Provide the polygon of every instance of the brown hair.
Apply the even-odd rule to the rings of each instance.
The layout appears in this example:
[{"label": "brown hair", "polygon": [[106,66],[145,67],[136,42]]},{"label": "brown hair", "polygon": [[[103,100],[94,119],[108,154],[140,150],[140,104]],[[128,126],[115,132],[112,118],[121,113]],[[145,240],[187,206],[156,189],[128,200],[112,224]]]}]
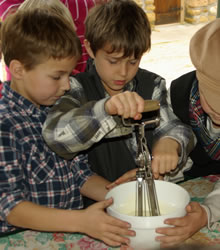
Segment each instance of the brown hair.
[{"label": "brown hair", "polygon": [[20,10],[8,16],[2,24],[2,51],[6,65],[8,66],[13,59],[19,60],[28,71],[32,69],[43,61],[50,58],[61,59],[75,56],[78,60],[81,56],[81,43],[75,32],[73,27],[63,19],[47,10],[39,9],[35,9],[31,10]]},{"label": "brown hair", "polygon": [[104,4],[93,7],[89,12],[85,22],[86,30],[85,34],[85,38],[90,42],[90,46],[94,54],[100,49],[109,44],[111,47],[111,51],[109,53],[115,52],[124,51],[124,57],[126,57],[134,55],[135,58],[140,58],[144,52],[150,49],[151,45],[151,29],[149,21],[145,13],[141,7],[137,5],[134,1],[130,0],[112,0]]},{"label": "brown hair", "polygon": [[25,0],[20,6],[18,9],[19,10],[29,10],[37,8],[40,8],[47,9],[60,16],[70,23],[70,25],[73,25],[74,29],[76,29],[75,26],[72,16],[68,8],[59,0]]}]

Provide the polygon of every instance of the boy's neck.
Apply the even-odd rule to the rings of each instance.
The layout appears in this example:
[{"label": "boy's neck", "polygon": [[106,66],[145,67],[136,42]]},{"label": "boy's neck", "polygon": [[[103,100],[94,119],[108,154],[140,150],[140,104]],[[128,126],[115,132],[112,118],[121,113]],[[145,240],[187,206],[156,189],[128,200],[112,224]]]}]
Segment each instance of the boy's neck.
[{"label": "boy's neck", "polygon": [[22,96],[31,102],[36,106],[39,108],[41,106],[35,103],[33,103],[33,101],[29,99],[26,95],[22,94],[24,93],[23,86],[23,82],[18,80],[13,79],[13,76],[10,83],[10,88],[14,91]]},{"label": "boy's neck", "polygon": [[19,93],[19,88],[17,87],[18,85],[14,79],[12,78],[10,82],[10,88],[16,92]]},{"label": "boy's neck", "polygon": [[102,83],[105,90],[109,95],[109,96],[113,96],[122,92],[123,92],[123,89],[119,90],[115,90],[110,88],[103,82]]}]

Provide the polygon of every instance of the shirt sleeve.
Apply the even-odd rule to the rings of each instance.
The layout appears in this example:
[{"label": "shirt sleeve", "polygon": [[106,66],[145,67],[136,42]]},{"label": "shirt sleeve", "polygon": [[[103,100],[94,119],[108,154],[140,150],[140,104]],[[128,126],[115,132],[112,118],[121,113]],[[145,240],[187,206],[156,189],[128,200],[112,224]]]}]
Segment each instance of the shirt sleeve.
[{"label": "shirt sleeve", "polygon": [[10,131],[9,133],[8,124],[2,124],[0,131],[0,171],[0,219],[4,221],[10,212],[16,205],[25,200],[25,196],[22,183],[23,179],[22,162],[22,158],[21,154],[17,150],[18,146],[14,135]]},{"label": "shirt sleeve", "polygon": [[52,109],[51,109],[43,126],[43,136],[49,147],[59,155],[67,159],[71,159],[79,152],[85,150],[105,137],[107,138],[125,135],[131,133],[131,128],[123,127],[120,119],[116,116],[114,117],[105,113],[104,104],[108,98],[105,98],[98,101],[93,101],[87,102],[81,85],[75,78],[71,77],[70,79],[71,89],[67,94],[60,99],[58,103],[54,105]]},{"label": "shirt sleeve", "polygon": [[208,226],[209,230],[215,230],[219,225],[220,227],[220,201],[219,203],[220,197],[220,180],[218,180],[215,185],[213,191],[208,195],[204,201],[203,206],[205,209],[207,213],[208,217]]},{"label": "shirt sleeve", "polygon": [[75,180],[78,187],[81,188],[83,185],[89,178],[90,177],[96,173],[92,172],[92,171],[88,162],[88,155],[86,154],[80,154],[75,157],[74,158],[71,162],[71,168],[74,175]]},{"label": "shirt sleeve", "polygon": [[192,136],[192,131],[191,127],[187,125],[182,123],[179,119],[174,113],[171,105],[170,98],[168,93],[169,93],[166,88],[165,80],[159,77],[155,79],[156,83],[156,86],[153,93],[152,99],[154,99],[159,100],[160,104],[160,124],[155,130],[154,135],[154,139],[157,140],[162,137],[169,137],[175,140],[180,144],[181,148],[181,154],[179,160],[179,165],[181,165],[186,162],[188,154],[188,145]]},{"label": "shirt sleeve", "polygon": [[0,0],[0,13],[1,21],[3,21],[9,13],[11,13],[15,12],[18,8],[24,1],[25,0]]}]

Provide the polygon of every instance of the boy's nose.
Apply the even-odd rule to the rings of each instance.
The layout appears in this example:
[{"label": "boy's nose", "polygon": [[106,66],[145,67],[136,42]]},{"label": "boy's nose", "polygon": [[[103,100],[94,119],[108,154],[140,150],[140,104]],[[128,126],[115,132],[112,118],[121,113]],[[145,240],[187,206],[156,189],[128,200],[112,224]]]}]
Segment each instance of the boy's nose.
[{"label": "boy's nose", "polygon": [[62,86],[64,91],[68,91],[70,88],[70,82],[69,77],[64,81],[63,86]]},{"label": "boy's nose", "polygon": [[122,64],[121,66],[120,64],[120,75],[122,76],[126,76],[127,74],[127,65],[126,64]]}]

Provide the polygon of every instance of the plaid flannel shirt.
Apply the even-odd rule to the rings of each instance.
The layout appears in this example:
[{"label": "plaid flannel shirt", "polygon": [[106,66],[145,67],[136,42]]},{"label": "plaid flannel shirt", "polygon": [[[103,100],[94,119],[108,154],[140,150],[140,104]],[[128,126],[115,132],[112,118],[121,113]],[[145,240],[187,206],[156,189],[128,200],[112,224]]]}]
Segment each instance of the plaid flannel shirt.
[{"label": "plaid flannel shirt", "polygon": [[43,107],[39,109],[25,98],[16,93],[10,88],[9,83],[4,83],[2,94],[3,95],[0,101],[0,232],[12,231],[16,228],[6,222],[6,218],[12,209],[18,204],[23,201],[30,201],[36,204],[54,208],[71,209],[77,209],[82,208],[83,204],[80,189],[84,183],[92,173],[87,163],[87,156],[80,155],[73,160],[69,161],[63,159],[49,149],[42,136],[42,125],[48,112],[48,108]]},{"label": "plaid flannel shirt", "polygon": [[[109,97],[106,92],[106,98],[96,101],[87,101],[81,85],[79,81],[73,77],[70,77],[71,90],[67,94],[62,97],[49,113],[43,127],[43,136],[52,149],[65,158],[69,159],[76,155],[79,152],[88,148],[103,138],[110,138],[125,135],[132,133],[132,129],[123,125],[120,117],[108,115],[104,109],[104,104]],[[155,80],[155,85],[152,97],[155,100],[159,100],[160,104],[160,125],[154,130],[154,139],[156,140],[163,136],[171,137],[179,142],[182,148],[179,163],[185,162],[187,157],[186,150],[191,134],[191,129],[187,126],[181,123],[179,119],[174,114],[170,106],[167,101],[167,92],[165,80],[159,76]],[[128,144],[132,154],[135,155],[136,147],[135,135],[126,143]],[[126,85],[124,90],[134,91],[134,84],[132,80]]]}]

